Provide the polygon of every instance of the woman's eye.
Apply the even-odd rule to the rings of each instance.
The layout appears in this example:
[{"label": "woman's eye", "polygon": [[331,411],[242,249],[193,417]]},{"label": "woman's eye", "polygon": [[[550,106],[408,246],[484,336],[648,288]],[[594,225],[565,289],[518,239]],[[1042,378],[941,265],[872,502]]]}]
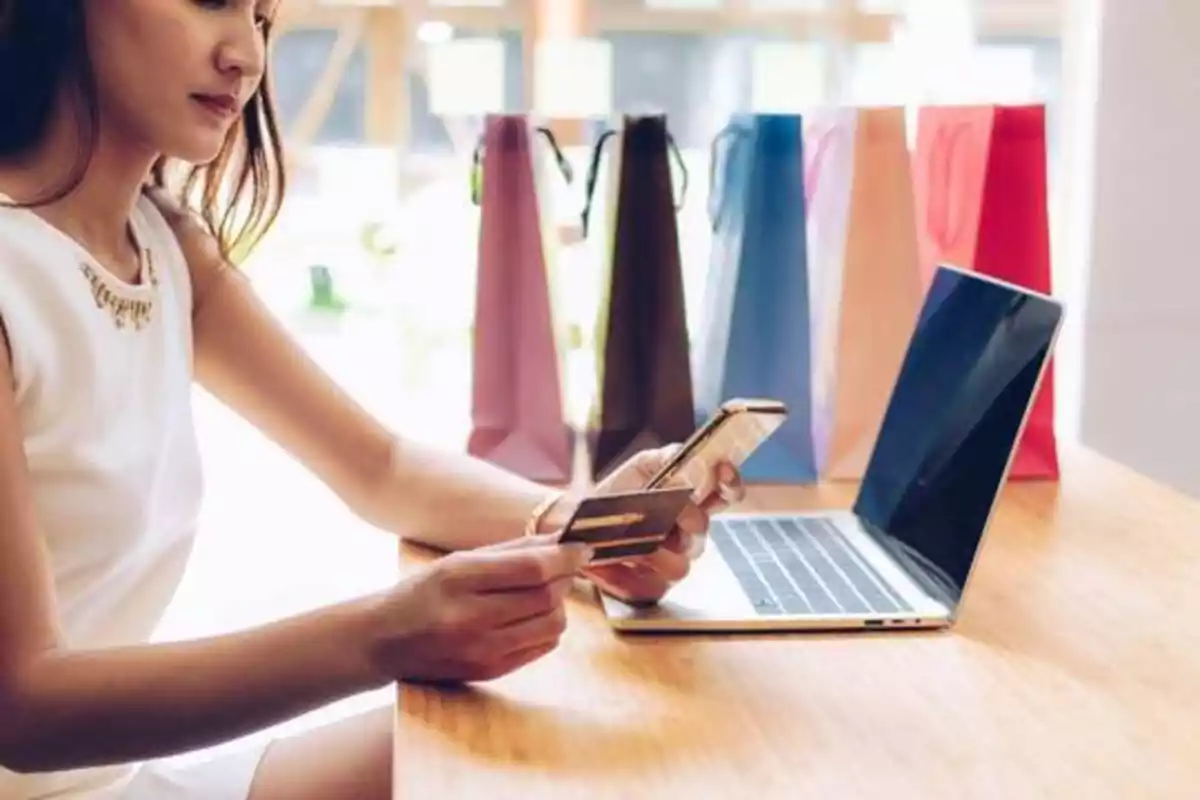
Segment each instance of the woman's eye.
[{"label": "woman's eye", "polygon": [[[220,9],[225,8],[231,5],[231,0],[193,0],[201,7],[211,9]],[[255,26],[260,29],[266,29],[271,23],[272,19],[272,15],[260,12],[257,12],[254,18]]]}]

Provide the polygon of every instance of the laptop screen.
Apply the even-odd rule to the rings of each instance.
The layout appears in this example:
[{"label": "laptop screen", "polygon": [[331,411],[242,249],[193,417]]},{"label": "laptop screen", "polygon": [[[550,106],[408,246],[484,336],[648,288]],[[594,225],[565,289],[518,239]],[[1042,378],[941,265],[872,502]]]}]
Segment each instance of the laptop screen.
[{"label": "laptop screen", "polygon": [[941,268],[935,274],[897,380],[853,511],[896,558],[925,575],[948,603],[958,604],[995,499],[1006,476],[1009,458],[1043,366],[1051,352],[1062,314],[1058,303],[1009,288],[972,274]]}]

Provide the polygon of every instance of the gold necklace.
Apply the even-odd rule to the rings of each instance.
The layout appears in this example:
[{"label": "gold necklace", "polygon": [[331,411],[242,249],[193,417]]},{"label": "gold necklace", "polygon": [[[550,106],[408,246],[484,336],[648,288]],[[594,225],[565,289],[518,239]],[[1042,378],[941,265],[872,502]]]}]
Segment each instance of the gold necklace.
[{"label": "gold necklace", "polygon": [[[82,273],[89,283],[93,297],[99,309],[107,311],[118,329],[125,329],[131,327],[139,331],[151,322],[154,308],[154,297],[132,298],[124,296],[112,289],[106,277],[88,263],[84,262],[80,265]],[[140,274],[144,285],[156,290],[158,286],[158,276],[153,262],[152,251],[139,247]]]}]

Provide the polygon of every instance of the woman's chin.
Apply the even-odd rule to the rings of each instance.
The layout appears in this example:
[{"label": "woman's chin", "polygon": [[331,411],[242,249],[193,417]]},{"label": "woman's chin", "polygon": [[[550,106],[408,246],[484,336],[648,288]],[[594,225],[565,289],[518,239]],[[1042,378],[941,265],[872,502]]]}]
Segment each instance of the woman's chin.
[{"label": "woman's chin", "polygon": [[222,136],[216,136],[208,132],[201,132],[185,138],[169,149],[169,154],[174,158],[196,166],[206,166],[216,160],[225,144],[226,138]]}]

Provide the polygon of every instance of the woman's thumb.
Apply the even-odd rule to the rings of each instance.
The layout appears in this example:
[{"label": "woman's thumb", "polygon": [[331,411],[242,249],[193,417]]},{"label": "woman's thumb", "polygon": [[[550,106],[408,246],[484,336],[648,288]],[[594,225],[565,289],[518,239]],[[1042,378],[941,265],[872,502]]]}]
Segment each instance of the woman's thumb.
[{"label": "woman's thumb", "polygon": [[558,533],[547,533],[520,537],[489,546],[483,549],[491,551],[503,551],[553,546],[557,544]]}]

